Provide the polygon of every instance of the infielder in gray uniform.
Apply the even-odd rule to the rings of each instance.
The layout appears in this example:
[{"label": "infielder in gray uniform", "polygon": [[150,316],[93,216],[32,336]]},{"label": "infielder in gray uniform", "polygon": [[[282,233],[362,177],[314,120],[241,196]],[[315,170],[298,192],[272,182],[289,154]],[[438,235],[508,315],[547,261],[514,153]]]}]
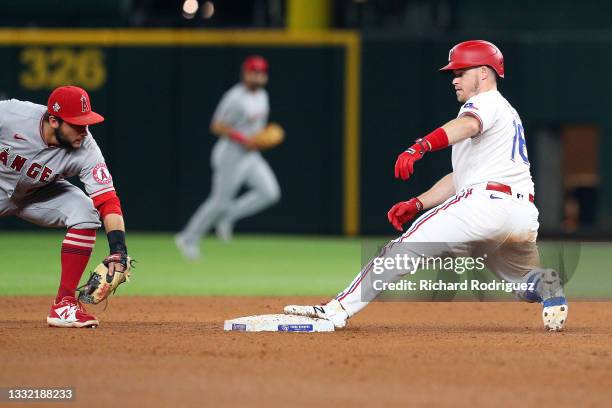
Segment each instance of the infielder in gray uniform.
[{"label": "infielder in gray uniform", "polygon": [[[280,188],[272,169],[250,141],[251,137],[263,129],[267,123],[269,112],[268,94],[264,88],[268,79],[268,63],[262,56],[250,56],[242,63],[242,81],[225,93],[214,114],[210,129],[219,139],[212,151],[211,160],[213,171],[211,194],[198,209],[181,232],[175,238],[175,243],[185,258],[194,260],[200,258],[199,241],[214,226],[218,237],[226,241],[231,239],[234,224],[237,220],[254,214],[276,203],[280,198]],[[239,197],[234,198],[240,187],[245,183],[250,187],[249,191]]]},{"label": "infielder in gray uniform", "polygon": [[[57,295],[47,318],[48,325],[58,327],[87,327],[99,325],[98,319],[87,312],[75,298],[75,292],[79,281],[87,265],[95,243],[96,231],[103,223],[107,234],[111,255],[105,259],[110,274],[125,270],[127,253],[125,242],[125,229],[121,206],[103,156],[87,126],[102,122],[104,118],[91,110],[90,100],[86,91],[76,86],[64,86],[52,91],[47,106],[12,99],[0,102],[0,216],[16,216],[41,226],[67,228],[67,233],[61,247],[61,279]],[[87,194],[64,179],[77,175],[83,183]]]}]

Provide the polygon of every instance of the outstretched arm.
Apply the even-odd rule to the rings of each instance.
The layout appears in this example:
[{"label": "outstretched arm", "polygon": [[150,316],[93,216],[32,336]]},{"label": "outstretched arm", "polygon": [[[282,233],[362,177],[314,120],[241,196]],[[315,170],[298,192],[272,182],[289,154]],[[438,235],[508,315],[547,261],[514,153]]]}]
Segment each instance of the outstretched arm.
[{"label": "outstretched arm", "polygon": [[397,203],[389,210],[387,215],[390,223],[399,231],[403,231],[403,225],[411,220],[422,210],[432,208],[440,204],[456,193],[453,178],[453,173],[449,173],[433,185],[430,189],[419,196],[406,201]]},{"label": "outstretched arm", "polygon": [[422,204],[424,209],[430,209],[442,203],[456,193],[453,178],[453,173],[451,172],[443,177],[428,190],[417,197]]},{"label": "outstretched arm", "polygon": [[124,232],[125,232],[125,226],[123,216],[119,214],[111,213],[104,217],[103,222],[106,232],[118,230]]},{"label": "outstretched arm", "polygon": [[110,255],[104,260],[108,267],[110,276],[114,273],[115,269],[122,271],[126,269],[127,248],[125,238],[125,225],[120,203],[119,199],[114,191],[113,191],[94,198],[94,204],[100,213],[108,239]]},{"label": "outstretched arm", "polygon": [[414,172],[414,163],[422,158],[426,152],[440,150],[458,142],[477,135],[480,131],[480,122],[476,117],[466,114],[458,118],[454,119],[422,138],[416,140],[416,143],[398,156],[395,166],[395,177],[406,181]]},{"label": "outstretched arm", "polygon": [[468,138],[476,136],[480,131],[480,121],[473,116],[467,114],[458,118],[451,120],[441,127],[445,132],[448,138],[448,144],[452,145]]}]

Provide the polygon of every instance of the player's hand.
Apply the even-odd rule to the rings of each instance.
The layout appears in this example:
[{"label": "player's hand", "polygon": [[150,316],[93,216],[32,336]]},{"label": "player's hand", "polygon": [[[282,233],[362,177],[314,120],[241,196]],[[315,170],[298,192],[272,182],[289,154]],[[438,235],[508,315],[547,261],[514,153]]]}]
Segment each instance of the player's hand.
[{"label": "player's hand", "polygon": [[395,229],[399,231],[403,231],[403,224],[413,219],[417,214],[419,212],[423,210],[423,205],[421,201],[417,198],[413,198],[408,201],[402,202],[397,203],[389,210],[387,215],[389,222],[393,225]]},{"label": "player's hand", "polygon": [[246,149],[251,151],[258,150],[257,146],[256,145],[253,140],[254,139],[246,139],[242,144]]},{"label": "player's hand", "polygon": [[121,253],[116,253],[108,256],[103,260],[103,264],[108,268],[108,275],[112,277],[115,271],[124,272],[127,268],[129,260],[127,254]]},{"label": "player's hand", "polygon": [[245,149],[250,150],[257,150],[257,148],[254,142],[253,138],[248,138],[243,134],[240,132],[236,130],[232,130],[227,134],[230,139],[242,145]]},{"label": "player's hand", "polygon": [[407,180],[414,172],[414,163],[422,158],[426,152],[431,149],[427,141],[423,141],[422,139],[418,139],[415,144],[399,155],[395,164],[395,178],[399,178],[402,180]]}]

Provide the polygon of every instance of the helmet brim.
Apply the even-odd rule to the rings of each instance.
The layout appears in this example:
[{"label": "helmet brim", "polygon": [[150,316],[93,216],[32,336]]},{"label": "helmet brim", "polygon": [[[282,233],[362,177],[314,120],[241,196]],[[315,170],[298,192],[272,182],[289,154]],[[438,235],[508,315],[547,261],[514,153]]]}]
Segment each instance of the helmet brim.
[{"label": "helmet brim", "polygon": [[453,61],[438,70],[443,72],[450,71],[460,69],[471,68],[481,66],[488,66],[495,71],[500,78],[504,78],[504,73],[500,73],[495,70],[494,68],[486,64],[480,64],[476,65],[472,63],[468,63],[456,61]]},{"label": "helmet brim", "polygon": [[469,64],[456,61],[452,61],[443,67],[438,70],[441,71],[448,71],[473,67],[478,66],[478,65]]}]

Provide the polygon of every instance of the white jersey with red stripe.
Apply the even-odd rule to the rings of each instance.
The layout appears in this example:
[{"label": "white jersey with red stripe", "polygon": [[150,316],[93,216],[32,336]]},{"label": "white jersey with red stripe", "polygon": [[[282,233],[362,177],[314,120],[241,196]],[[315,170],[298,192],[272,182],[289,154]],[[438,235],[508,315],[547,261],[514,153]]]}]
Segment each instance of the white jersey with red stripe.
[{"label": "white jersey with red stripe", "polygon": [[0,102],[0,199],[5,198],[16,202],[57,180],[77,176],[84,185],[87,193],[92,198],[114,190],[113,182],[100,149],[89,131],[79,149],[70,149],[47,145],[42,136],[42,119],[47,107],[41,105],[12,99]]},{"label": "white jersey with red stripe", "polygon": [[453,145],[452,152],[453,177],[456,191],[460,191],[471,186],[492,181],[508,185],[515,191],[527,194],[534,194],[534,186],[531,176],[524,131],[521,120],[517,112],[503,96],[496,89],[473,96],[460,109],[458,116],[471,115],[480,121],[481,129],[480,133],[471,139],[467,139]]},{"label": "white jersey with red stripe", "polygon": [[[463,257],[473,255],[474,249],[492,243],[493,250],[487,254],[486,263],[497,276],[509,282],[521,282],[528,272],[539,265],[539,257],[535,243],[539,227],[537,210],[530,197],[535,191],[530,173],[523,127],[518,113],[497,90],[477,94],[468,100],[461,108],[458,116],[471,115],[480,120],[481,130],[478,135],[454,145],[452,153],[453,176],[456,193],[441,204],[429,210],[416,219],[403,235],[387,244],[377,258],[393,259],[406,256],[417,264],[424,259],[448,256]],[[336,298],[350,317],[356,314],[381,293],[386,284],[393,284],[407,273],[415,273],[417,267],[386,270],[380,274],[376,270],[374,260],[365,266],[345,290],[339,293]],[[487,190],[487,182],[500,183],[509,187],[512,191]]]},{"label": "white jersey with red stripe", "polygon": [[[486,253],[486,265],[499,277],[509,282],[522,282],[525,274],[539,265],[539,258],[535,242],[539,226],[537,209],[527,197],[507,194],[502,192],[487,190],[485,184],[465,189],[452,196],[443,203],[431,209],[419,217],[402,236],[388,243],[381,251],[379,258],[391,259],[406,257],[410,259],[405,269],[389,269],[380,274],[376,271],[374,262],[367,263],[346,289],[339,293],[336,298],[350,317],[365,307],[381,293],[385,284],[394,283],[408,273],[416,273],[410,267],[428,258],[459,257],[474,256],[474,248],[491,246],[493,250]],[[423,279],[433,279],[432,274],[425,271],[421,275]]]}]

